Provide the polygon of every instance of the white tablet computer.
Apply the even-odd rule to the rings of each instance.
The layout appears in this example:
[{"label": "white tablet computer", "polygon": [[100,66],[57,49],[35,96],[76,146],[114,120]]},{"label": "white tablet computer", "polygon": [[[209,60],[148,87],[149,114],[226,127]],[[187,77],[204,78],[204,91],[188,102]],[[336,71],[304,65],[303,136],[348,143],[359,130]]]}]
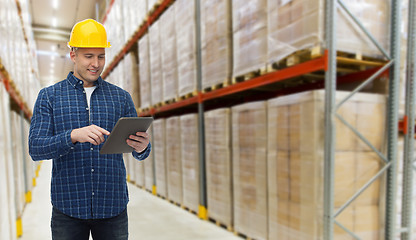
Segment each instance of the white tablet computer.
[{"label": "white tablet computer", "polygon": [[153,117],[123,117],[118,120],[115,126],[100,150],[100,154],[109,154],[128,153],[133,151],[134,149],[127,144],[126,141],[130,135],[134,135],[137,132],[145,132],[150,126],[153,120]]}]

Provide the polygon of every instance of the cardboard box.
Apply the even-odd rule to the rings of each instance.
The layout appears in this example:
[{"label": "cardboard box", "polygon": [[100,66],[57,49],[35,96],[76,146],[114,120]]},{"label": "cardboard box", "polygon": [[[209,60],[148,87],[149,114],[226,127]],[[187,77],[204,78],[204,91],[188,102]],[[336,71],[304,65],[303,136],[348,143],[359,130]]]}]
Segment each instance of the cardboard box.
[{"label": "cardboard box", "polygon": [[150,107],[151,103],[151,90],[150,86],[151,82],[150,69],[149,44],[149,34],[146,34],[140,39],[138,43],[139,47],[138,46],[139,58],[139,70],[140,92],[140,105],[135,107],[146,108]]},{"label": "cardboard box", "polygon": [[178,79],[178,91],[179,97],[197,90],[196,57],[196,39],[195,32],[196,34],[195,19],[195,2],[186,0],[175,0],[175,13],[176,21],[175,25],[177,41],[177,52],[178,74],[180,76]]},{"label": "cardboard box", "polygon": [[[282,218],[269,223],[284,222],[288,220],[274,208],[281,204],[288,205],[291,212],[288,228],[283,232],[288,232],[288,239],[321,239],[323,226],[324,180],[324,103],[325,91],[317,90],[277,98],[268,101],[268,134],[268,158],[268,181],[269,219]],[[334,204],[336,208],[342,206],[365,184],[381,169],[381,159],[373,152],[368,152],[366,148],[360,146],[358,137],[339,120],[335,118],[336,144],[335,148],[334,183]],[[360,126],[362,120],[373,121],[374,125],[368,130],[364,130],[364,134],[377,146],[381,148],[382,144],[377,139],[372,132],[385,132],[384,125],[385,98],[376,94],[360,93],[354,96],[337,111],[352,127],[364,129],[366,125]],[[384,197],[380,190],[384,188],[382,179],[378,179],[355,200],[348,208],[374,206],[380,211],[385,210],[379,200]],[[346,224],[353,230],[351,210],[340,218],[347,218]],[[340,101],[347,96],[348,92],[336,92],[336,102]],[[269,229],[270,236],[276,235],[276,231]],[[345,233],[339,232],[342,240]],[[279,146],[279,138],[281,140],[283,147]],[[373,109],[366,112],[365,109]],[[289,144],[285,143],[284,138]]]},{"label": "cardboard box", "polygon": [[237,77],[265,67],[267,60],[267,0],[232,0],[233,12],[233,66],[233,77]]},{"label": "cardboard box", "polygon": [[199,211],[200,197],[200,164],[199,160],[200,156],[198,121],[198,114],[188,114],[180,116],[181,140],[182,171],[183,195],[183,204],[191,210],[197,212]]},{"label": "cardboard box", "polygon": [[181,134],[180,121],[179,117],[171,117],[166,120],[166,152],[167,174],[167,180],[168,198],[173,201],[179,204],[183,204],[183,197],[182,174],[182,166],[181,143]]},{"label": "cardboard box", "polygon": [[[281,1],[267,0],[267,14],[268,19],[267,23],[268,47],[268,59],[269,63],[278,62],[291,54],[304,49],[311,49],[316,46],[320,46],[324,47],[325,35],[325,0],[285,0]],[[389,29],[385,27],[389,23],[390,5],[388,1],[378,1],[366,0],[361,2],[353,1],[346,1],[345,4],[348,8],[361,22],[367,29],[384,48],[388,50],[389,40]],[[381,52],[371,43],[367,37],[342,9],[337,12],[337,26],[336,30],[337,50],[355,54],[361,54],[365,56],[378,57],[382,57]]]},{"label": "cardboard box", "polygon": [[166,120],[162,118],[163,119],[156,119],[153,123],[153,146],[155,166],[157,194],[158,194],[166,198],[168,196],[167,187],[168,183],[167,176],[167,171],[166,152],[167,147],[165,139],[166,139],[166,126],[165,124]]},{"label": "cardboard box", "polygon": [[176,22],[176,17],[175,13],[177,4],[173,4],[172,6],[167,9],[159,19],[160,23],[161,52],[162,62],[161,69],[162,67],[163,81],[163,101],[174,99],[178,96],[178,74],[177,51],[177,37],[175,28]]},{"label": "cardboard box", "polygon": [[202,71],[202,88],[204,89],[231,79],[233,59],[232,58],[232,25],[231,0],[201,0],[201,49]]},{"label": "cardboard box", "polygon": [[267,166],[266,162],[267,134],[267,119],[266,102],[254,102],[237,106],[232,108],[232,135],[233,167],[234,210],[235,230],[255,239],[267,239]]},{"label": "cardboard box", "polygon": [[207,199],[208,207],[208,216],[213,219],[227,226],[233,226],[233,189],[232,185],[231,156],[231,111],[227,107],[206,112],[204,113],[205,123],[206,165]]},{"label": "cardboard box", "polygon": [[149,30],[149,42],[150,64],[150,68],[151,100],[151,105],[154,105],[163,101],[163,81],[162,68],[161,49],[160,32],[159,21],[155,21],[152,25]]}]

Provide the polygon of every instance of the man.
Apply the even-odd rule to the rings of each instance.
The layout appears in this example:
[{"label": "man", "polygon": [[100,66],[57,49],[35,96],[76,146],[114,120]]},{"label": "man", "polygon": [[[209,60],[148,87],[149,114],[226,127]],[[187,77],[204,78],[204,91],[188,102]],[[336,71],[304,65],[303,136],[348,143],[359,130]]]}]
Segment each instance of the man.
[{"label": "man", "polygon": [[[51,186],[51,197],[53,206],[51,224],[52,238],[58,240],[89,240],[90,231],[94,239],[128,240],[127,208],[128,196],[126,180],[126,171],[121,154],[102,154],[98,152],[120,117],[136,117],[137,113],[130,95],[124,90],[103,80],[100,76],[105,64],[105,48],[110,47],[104,27],[99,23],[91,19],[87,19],[74,25],[68,45],[71,49],[70,56],[74,64],[74,71],[69,73],[66,79],[56,84],[41,90],[36,101],[30,127],[29,140],[29,153],[34,161],[52,159],[53,163]],[[126,142],[134,149],[132,155],[139,160],[143,160],[148,157],[151,150],[148,133],[138,132]]]}]

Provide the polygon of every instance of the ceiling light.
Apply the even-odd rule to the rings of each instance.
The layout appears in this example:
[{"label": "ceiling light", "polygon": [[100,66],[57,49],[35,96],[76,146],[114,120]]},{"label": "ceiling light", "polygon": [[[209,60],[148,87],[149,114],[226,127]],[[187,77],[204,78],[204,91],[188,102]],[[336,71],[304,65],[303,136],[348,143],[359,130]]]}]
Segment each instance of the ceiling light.
[{"label": "ceiling light", "polygon": [[50,56],[52,61],[54,61],[56,57],[60,57],[59,53],[57,52],[42,50],[36,50],[36,54],[39,56]]},{"label": "ceiling light", "polygon": [[52,0],[52,5],[53,9],[56,9],[54,10],[58,9],[58,6],[59,4],[58,0]]},{"label": "ceiling light", "polygon": [[53,16],[52,21],[51,23],[53,27],[57,27],[57,20],[55,16],[54,18]]}]

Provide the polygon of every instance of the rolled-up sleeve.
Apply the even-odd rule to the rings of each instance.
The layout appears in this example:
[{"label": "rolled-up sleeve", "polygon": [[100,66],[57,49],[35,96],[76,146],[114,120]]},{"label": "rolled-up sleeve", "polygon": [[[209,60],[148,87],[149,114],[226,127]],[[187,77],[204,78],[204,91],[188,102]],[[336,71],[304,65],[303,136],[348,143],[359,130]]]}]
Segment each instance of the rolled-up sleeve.
[{"label": "rolled-up sleeve", "polygon": [[147,147],[143,152],[139,153],[135,151],[132,152],[133,157],[138,160],[141,161],[145,159],[150,155],[151,149],[151,143],[149,143]]}]

